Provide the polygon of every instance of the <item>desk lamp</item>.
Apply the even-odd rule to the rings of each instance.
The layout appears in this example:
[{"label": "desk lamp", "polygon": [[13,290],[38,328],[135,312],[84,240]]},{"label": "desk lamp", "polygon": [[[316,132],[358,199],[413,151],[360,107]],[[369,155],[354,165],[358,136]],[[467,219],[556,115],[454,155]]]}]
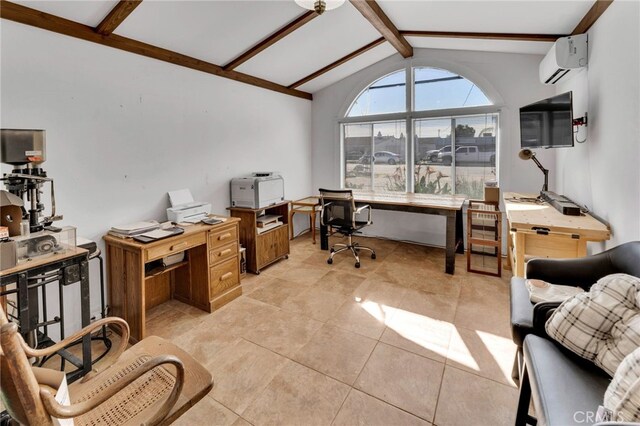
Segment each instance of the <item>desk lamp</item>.
[{"label": "desk lamp", "polygon": [[548,176],[549,170],[543,167],[542,165],[536,157],[536,153],[531,150],[527,148],[522,148],[518,154],[520,159],[525,160],[532,160],[543,173],[544,175],[544,183],[541,194],[544,192],[548,191]]}]

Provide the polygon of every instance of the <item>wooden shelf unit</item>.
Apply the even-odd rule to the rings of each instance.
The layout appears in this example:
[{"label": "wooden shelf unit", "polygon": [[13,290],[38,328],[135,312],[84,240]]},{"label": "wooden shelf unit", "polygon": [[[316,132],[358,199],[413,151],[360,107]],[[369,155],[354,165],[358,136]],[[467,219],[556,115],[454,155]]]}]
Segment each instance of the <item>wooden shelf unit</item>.
[{"label": "wooden shelf unit", "polygon": [[[498,202],[485,201],[481,200],[469,200],[469,206],[467,212],[467,271],[482,274],[500,277],[502,268],[502,213],[500,212]],[[485,269],[480,269],[472,265],[472,254],[495,257],[497,266],[496,272]],[[482,250],[476,250],[477,246],[481,246]]]},{"label": "wooden shelf unit", "polygon": [[[240,242],[246,249],[246,254],[247,270],[257,274],[265,267],[283,258],[287,258],[290,252],[289,243],[288,227],[289,215],[289,201],[285,201],[280,203],[260,209],[255,209],[231,207],[228,208],[232,217],[241,219],[239,230],[239,238]],[[267,215],[276,215],[281,216],[282,225],[276,227],[262,233],[258,233],[257,220],[259,216],[263,213]]]}]

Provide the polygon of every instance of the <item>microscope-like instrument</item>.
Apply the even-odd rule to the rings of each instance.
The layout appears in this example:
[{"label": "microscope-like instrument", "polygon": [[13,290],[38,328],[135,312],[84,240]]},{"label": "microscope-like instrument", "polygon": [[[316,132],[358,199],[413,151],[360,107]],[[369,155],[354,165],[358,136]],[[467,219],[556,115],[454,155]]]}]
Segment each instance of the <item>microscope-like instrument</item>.
[{"label": "microscope-like instrument", "polygon": [[[45,130],[5,129],[0,129],[0,162],[14,166],[10,173],[4,173],[1,179],[4,183],[7,190],[22,201],[22,218],[5,218],[12,221],[21,220],[20,235],[11,235],[16,238],[18,261],[33,257],[62,251],[64,246],[75,245],[75,228],[71,227],[59,228],[51,226],[53,222],[62,219],[62,215],[56,215],[54,183],[41,166],[46,159]],[[51,215],[44,215],[45,206],[42,197],[45,184],[50,184]],[[6,213],[2,212],[3,220]]]},{"label": "microscope-like instrument", "polygon": [[[41,168],[41,164],[46,160],[45,130],[31,130],[1,129],[0,134],[0,140],[1,162],[6,164],[13,165],[15,169],[10,173],[5,173],[2,179],[8,191],[22,199],[26,197],[26,201],[23,213],[23,218],[29,221],[29,232],[38,232],[51,225],[53,221],[62,219],[61,215],[57,216],[55,212],[55,194],[53,180],[47,177],[47,173]],[[42,190],[45,183],[51,183],[51,198],[52,212],[50,216],[43,217],[44,205],[41,200]]]}]

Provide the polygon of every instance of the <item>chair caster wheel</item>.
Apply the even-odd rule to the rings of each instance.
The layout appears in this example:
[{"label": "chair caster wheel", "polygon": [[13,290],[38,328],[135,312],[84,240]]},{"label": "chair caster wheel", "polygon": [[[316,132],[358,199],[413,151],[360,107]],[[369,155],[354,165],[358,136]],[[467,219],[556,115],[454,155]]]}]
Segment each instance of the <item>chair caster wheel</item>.
[{"label": "chair caster wheel", "polygon": [[285,257],[285,259],[289,259],[289,255],[285,255],[284,259]]},{"label": "chair caster wheel", "polygon": [[328,264],[332,264],[333,262],[333,260],[332,259],[328,259],[327,262]]},{"label": "chair caster wheel", "polygon": [[356,262],[355,264],[355,268],[360,268],[360,262]]},{"label": "chair caster wheel", "polygon": [[374,253],[371,254],[371,259],[376,259],[376,254]]}]

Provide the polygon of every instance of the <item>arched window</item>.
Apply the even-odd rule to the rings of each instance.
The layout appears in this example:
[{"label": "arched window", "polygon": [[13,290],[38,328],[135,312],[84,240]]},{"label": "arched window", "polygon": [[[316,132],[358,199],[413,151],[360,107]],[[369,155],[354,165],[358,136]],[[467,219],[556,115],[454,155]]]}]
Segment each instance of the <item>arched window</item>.
[{"label": "arched window", "polygon": [[434,68],[423,67],[414,69],[414,85],[415,89],[414,104],[414,109],[417,111],[462,108],[474,106],[478,106],[491,105],[491,101],[487,97],[476,85],[467,79],[459,75],[446,70]]},{"label": "arched window", "polygon": [[[407,68],[376,79],[355,98],[341,123],[343,186],[349,188],[379,191],[406,191],[441,194],[459,193],[474,198],[482,197],[484,181],[497,179],[497,150],[498,116],[497,107],[475,83],[456,73],[446,70],[428,67]],[[411,90],[407,90],[406,81],[412,82]]]},{"label": "arched window", "polygon": [[402,112],[406,111],[406,74],[404,70],[401,70],[388,75],[377,80],[367,87],[356,99],[353,103],[347,114],[348,117],[362,116],[389,113]]}]

